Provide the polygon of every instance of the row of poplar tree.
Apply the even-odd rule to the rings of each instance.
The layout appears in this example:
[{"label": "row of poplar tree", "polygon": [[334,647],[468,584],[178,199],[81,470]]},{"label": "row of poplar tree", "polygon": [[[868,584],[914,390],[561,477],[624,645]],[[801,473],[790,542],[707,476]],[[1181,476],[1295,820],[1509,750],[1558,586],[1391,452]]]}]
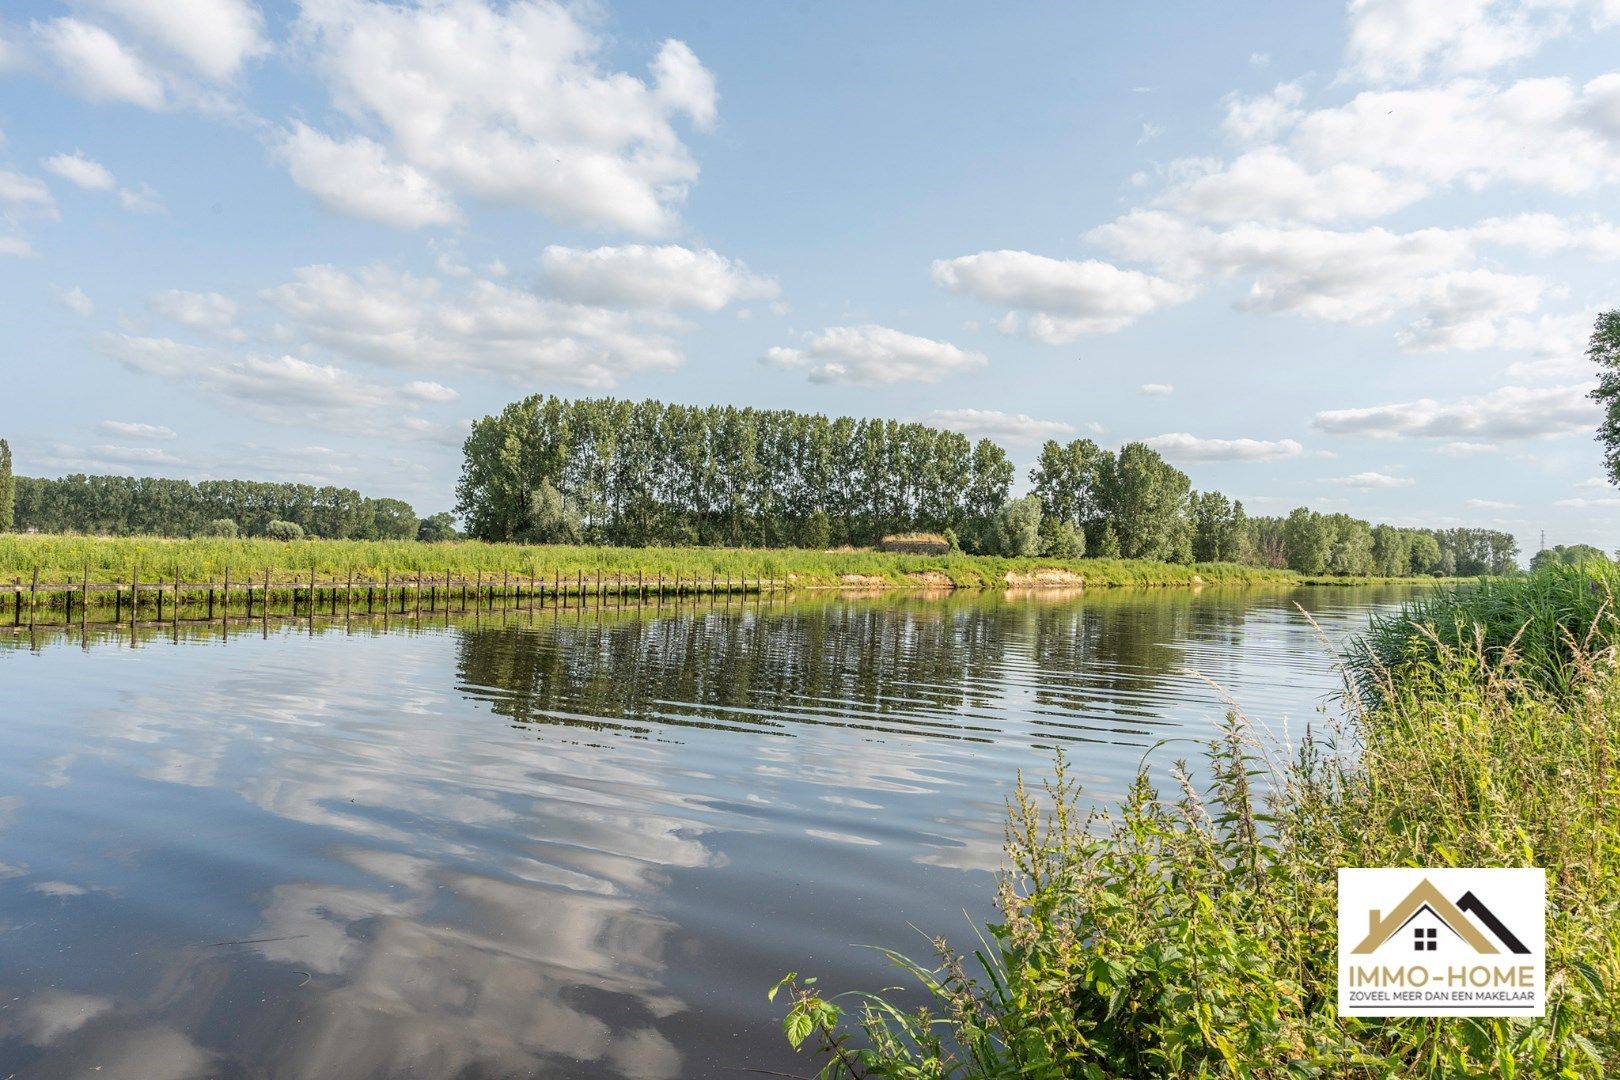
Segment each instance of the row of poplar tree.
[{"label": "row of poplar tree", "polygon": [[1016,470],[1002,447],[924,424],[723,406],[700,407],[605,398],[570,400],[536,394],[475,423],[465,444],[457,507],[469,536],[493,541],[799,547],[869,546],[894,533],[937,532],[967,552],[1074,558],[1091,555],[1182,562],[1225,561],[1287,567],[1314,574],[1503,574],[1516,568],[1517,545],[1510,534],[1484,529],[1410,530],[1299,508],[1284,518],[1248,517],[1241,505],[1216,492],[1195,492],[1187,476],[1142,442],[1108,451],[1089,439],[1046,443],[1030,476],[1034,492],[1018,500],[1009,497]]}]

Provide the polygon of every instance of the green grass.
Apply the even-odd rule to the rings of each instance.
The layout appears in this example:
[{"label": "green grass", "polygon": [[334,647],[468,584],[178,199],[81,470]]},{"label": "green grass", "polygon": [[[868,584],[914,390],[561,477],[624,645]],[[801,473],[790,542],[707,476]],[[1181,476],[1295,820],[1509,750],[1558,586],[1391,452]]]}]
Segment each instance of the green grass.
[{"label": "green grass", "polygon": [[1307,583],[1351,583],[1346,579],[1307,579],[1290,571],[1226,564],[1181,565],[1116,559],[1063,560],[957,555],[933,556],[860,551],[839,552],[787,549],[648,548],[489,544],[469,541],[435,544],[413,542],[309,540],[284,543],[260,539],[169,539],[0,534],[0,582],[29,581],[36,566],[44,583],[78,582],[87,566],[92,582],[126,581],[136,565],[144,579],[178,575],[187,582],[215,579],[228,567],[238,579],[272,570],[342,576],[353,570],[358,579],[384,573],[531,574],[549,579],[556,575],[654,576],[766,578],[808,588],[862,583],[911,587],[929,583],[921,576],[941,574],[957,587],[1003,587],[1007,575],[1054,567],[1080,575],[1087,586],[1292,585]]},{"label": "green grass", "polygon": [[[1012,799],[998,919],[966,957],[940,941],[928,965],[890,954],[929,1003],[923,1011],[903,1010],[882,994],[827,995],[810,981],[789,976],[789,1041],[819,1050],[825,1076],[930,1078],[1361,1077],[1605,1077],[1620,1072],[1620,733],[1620,687],[1613,647],[1594,638],[1570,653],[1549,685],[1545,659],[1493,641],[1544,611],[1558,613],[1570,583],[1537,580],[1514,592],[1460,596],[1409,612],[1410,638],[1427,642],[1428,655],[1396,649],[1401,667],[1379,672],[1380,697],[1368,703],[1351,691],[1343,719],[1294,749],[1270,744],[1236,711],[1208,754],[1206,791],[1178,764],[1160,786],[1145,769],[1120,807],[1088,816],[1062,761],[1042,798],[1021,786]],[[1538,866],[1547,869],[1548,1010],[1544,1018],[1341,1019],[1336,1016],[1336,868],[1357,866]],[[1419,630],[1424,613],[1466,609],[1494,616],[1480,638],[1461,631],[1456,645]],[[1376,631],[1387,645],[1398,635],[1393,620]]]},{"label": "green grass", "polygon": [[1470,586],[1438,589],[1413,599],[1394,614],[1376,618],[1348,662],[1358,690],[1366,696],[1381,696],[1390,675],[1402,680],[1432,668],[1444,651],[1456,657],[1478,654],[1492,662],[1512,653],[1517,679],[1566,697],[1577,683],[1585,657],[1614,645],[1620,634],[1614,598],[1620,584],[1620,567],[1605,563],[1582,566],[1554,565],[1524,577],[1486,580]]}]

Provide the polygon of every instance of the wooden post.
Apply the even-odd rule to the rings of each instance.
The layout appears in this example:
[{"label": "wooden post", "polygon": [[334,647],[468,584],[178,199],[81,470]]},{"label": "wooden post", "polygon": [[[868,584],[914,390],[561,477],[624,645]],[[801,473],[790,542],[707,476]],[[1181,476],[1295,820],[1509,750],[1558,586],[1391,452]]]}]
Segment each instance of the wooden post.
[{"label": "wooden post", "polygon": [[350,564],[347,571],[347,584],[345,592],[345,617],[346,621],[351,617],[352,613],[353,589],[353,566]]},{"label": "wooden post", "polygon": [[474,597],[475,607],[478,607],[482,602],[482,571],[480,567],[477,571],[474,593]]},{"label": "wooden post", "polygon": [[29,624],[31,631],[34,626],[36,617],[35,612],[39,580],[39,569],[37,564],[33,569],[29,603]]},{"label": "wooden post", "polygon": [[311,620],[315,617],[316,611],[316,574],[314,566],[312,565],[310,576],[308,603],[308,614]]},{"label": "wooden post", "polygon": [[503,568],[502,589],[501,599],[504,606],[507,603],[509,596],[510,589],[509,584],[509,571]]},{"label": "wooden post", "polygon": [[222,622],[228,622],[229,616],[230,597],[229,592],[230,581],[229,576],[229,567],[227,563],[223,571],[222,600],[222,613],[221,611]]},{"label": "wooden post", "polygon": [[269,616],[270,594],[271,568],[266,567],[265,572],[262,610],[261,614],[267,625]]},{"label": "wooden post", "polygon": [[579,601],[581,607],[583,607],[585,598],[583,588],[583,573],[582,568],[576,570],[576,591]]},{"label": "wooden post", "polygon": [[138,617],[138,563],[132,563],[131,578],[131,621],[133,627]]},{"label": "wooden post", "polygon": [[174,572],[174,599],[173,622],[177,626],[180,620],[181,602],[181,584],[179,568],[176,566]]},{"label": "wooden post", "polygon": [[421,597],[423,578],[422,572],[419,568],[417,575],[416,586],[415,609],[415,615],[419,620],[421,613]]}]

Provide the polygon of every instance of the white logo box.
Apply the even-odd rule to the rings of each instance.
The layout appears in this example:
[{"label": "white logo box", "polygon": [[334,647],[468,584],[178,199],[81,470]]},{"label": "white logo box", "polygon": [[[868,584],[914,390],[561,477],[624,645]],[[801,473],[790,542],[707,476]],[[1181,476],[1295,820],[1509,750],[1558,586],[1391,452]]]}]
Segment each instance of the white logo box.
[{"label": "white logo box", "polygon": [[1545,872],[1538,868],[1347,868],[1338,870],[1339,1015],[1368,1017],[1433,1016],[1543,1016],[1545,1009]]}]

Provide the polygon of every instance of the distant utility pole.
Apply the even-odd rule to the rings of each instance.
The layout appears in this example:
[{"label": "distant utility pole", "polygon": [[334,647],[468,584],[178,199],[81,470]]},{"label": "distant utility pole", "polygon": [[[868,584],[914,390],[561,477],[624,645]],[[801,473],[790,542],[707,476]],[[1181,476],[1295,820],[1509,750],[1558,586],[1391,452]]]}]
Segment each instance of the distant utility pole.
[{"label": "distant utility pole", "polygon": [[1544,551],[1546,546],[1545,543],[1545,531],[1543,528],[1540,533],[1540,545],[1538,549],[1540,551]]}]

